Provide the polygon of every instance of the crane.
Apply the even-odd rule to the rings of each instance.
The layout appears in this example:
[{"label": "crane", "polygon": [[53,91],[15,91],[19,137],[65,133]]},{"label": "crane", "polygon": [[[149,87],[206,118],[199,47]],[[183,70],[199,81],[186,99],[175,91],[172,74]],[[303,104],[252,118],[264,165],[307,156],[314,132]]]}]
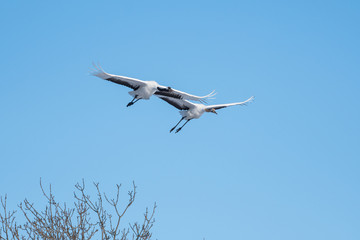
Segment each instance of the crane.
[{"label": "crane", "polygon": [[169,97],[174,99],[185,100],[191,100],[198,101],[204,103],[206,102],[206,99],[213,97],[216,93],[213,91],[209,94],[205,96],[197,96],[168,87],[163,86],[154,81],[145,81],[129,77],[121,76],[110,74],[106,72],[99,66],[94,65],[96,70],[91,74],[98,77],[130,88],[134,90],[128,93],[133,97],[132,101],[127,104],[127,108],[132,105],[141,99],[149,100],[151,96],[155,94],[155,95],[165,97]]},{"label": "crane", "polygon": [[253,96],[246,100],[242,102],[232,103],[227,104],[209,105],[200,104],[191,102],[186,100],[173,98],[165,96],[159,96],[160,98],[176,108],[180,110],[180,114],[182,117],[178,123],[170,130],[170,133],[179,125],[181,121],[186,120],[186,121],[181,127],[177,129],[175,133],[177,133],[191,120],[200,118],[205,112],[209,112],[217,114],[216,110],[232,106],[239,105],[246,105],[246,104],[251,102],[254,98]]}]

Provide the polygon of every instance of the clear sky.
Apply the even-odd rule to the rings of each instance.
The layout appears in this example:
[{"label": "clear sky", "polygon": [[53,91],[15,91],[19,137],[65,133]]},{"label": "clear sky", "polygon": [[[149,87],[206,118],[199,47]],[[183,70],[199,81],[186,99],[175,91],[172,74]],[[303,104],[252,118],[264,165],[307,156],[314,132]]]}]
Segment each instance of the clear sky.
[{"label": "clear sky", "polygon": [[[42,195],[38,183],[41,176],[45,185],[51,183],[59,200],[71,202],[74,183],[84,178],[88,184],[98,180],[106,192],[112,193],[116,183],[123,183],[125,196],[133,180],[138,184],[138,197],[128,216],[129,220],[139,220],[144,209],[156,201],[158,205],[154,235],[157,239],[218,239],[277,240],[360,239],[360,184],[359,142],[360,8],[360,1],[229,1],[168,1],[4,1],[0,9],[1,45],[0,124],[0,195],[7,193],[13,207],[25,197],[39,204]],[[149,101],[140,101],[131,107],[125,108],[131,98],[126,87],[116,85],[89,75],[92,62],[98,62],[109,73],[150,80],[198,95],[204,95],[215,89],[218,93],[212,104],[242,101],[253,95],[257,98],[249,106],[220,109],[218,115],[207,113],[202,118],[192,121],[178,134],[168,133],[180,118],[178,110],[154,97]]]}]

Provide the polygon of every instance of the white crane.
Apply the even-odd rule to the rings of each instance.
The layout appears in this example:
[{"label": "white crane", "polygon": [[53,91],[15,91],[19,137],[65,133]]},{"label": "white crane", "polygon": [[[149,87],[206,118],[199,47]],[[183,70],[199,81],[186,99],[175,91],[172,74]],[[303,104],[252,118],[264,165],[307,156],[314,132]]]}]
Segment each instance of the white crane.
[{"label": "white crane", "polygon": [[127,104],[127,107],[131,106],[139,100],[142,99],[148,100],[154,94],[159,96],[170,97],[176,99],[184,99],[198,101],[202,102],[206,102],[206,99],[214,96],[215,95],[214,91],[209,94],[205,96],[197,96],[186,93],[172,88],[159,85],[156,81],[143,81],[138,79],[121,76],[110,74],[105,72],[101,67],[94,65],[96,70],[91,74],[97,77],[134,89],[128,93],[133,97],[132,101]]},{"label": "white crane", "polygon": [[181,127],[176,130],[176,133],[180,131],[190,120],[200,118],[204,112],[211,112],[217,114],[216,110],[219,109],[237,105],[245,105],[253,100],[254,98],[253,96],[246,100],[246,101],[234,103],[224,104],[215,105],[211,105],[205,106],[207,105],[193,103],[186,100],[178,99],[173,98],[164,96],[159,96],[160,98],[175,107],[180,110],[180,113],[182,117],[180,120],[170,131],[171,132],[179,125],[181,121],[186,120],[186,121]]}]

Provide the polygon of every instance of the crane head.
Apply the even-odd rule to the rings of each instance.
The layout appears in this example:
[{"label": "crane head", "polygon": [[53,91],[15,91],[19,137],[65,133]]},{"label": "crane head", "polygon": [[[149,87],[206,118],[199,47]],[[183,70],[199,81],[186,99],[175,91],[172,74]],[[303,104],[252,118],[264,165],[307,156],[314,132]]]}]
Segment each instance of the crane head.
[{"label": "crane head", "polygon": [[217,113],[214,108],[210,108],[212,109],[205,109],[206,112],[211,112],[217,114]]}]

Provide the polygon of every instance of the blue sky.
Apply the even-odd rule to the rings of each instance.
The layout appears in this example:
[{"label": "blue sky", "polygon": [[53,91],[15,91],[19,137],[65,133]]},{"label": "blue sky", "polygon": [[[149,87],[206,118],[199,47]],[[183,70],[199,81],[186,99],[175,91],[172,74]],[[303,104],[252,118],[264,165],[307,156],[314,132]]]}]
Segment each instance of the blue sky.
[{"label": "blue sky", "polygon": [[[84,178],[88,184],[98,180],[106,192],[112,193],[116,183],[123,183],[124,196],[134,180],[138,186],[138,197],[134,206],[129,212],[127,220],[138,220],[146,207],[158,203],[154,236],[159,239],[348,239],[360,239],[359,144],[360,36],[359,1],[159,1],[150,1],[108,1],[100,3],[87,1],[70,2],[20,1],[4,2],[0,10],[2,79],[0,83],[1,160],[0,195],[7,193],[13,207],[25,197],[41,205],[41,192],[38,185],[41,176],[45,185],[51,183],[59,200],[71,202],[74,183]],[[108,72],[157,82],[198,95],[204,95],[215,89],[218,93],[212,104],[242,101],[254,94],[255,102],[245,107],[235,107],[218,110],[219,115],[205,113],[201,119],[192,121],[177,135],[168,132],[180,118],[178,111],[155,97],[148,101],[140,101],[130,108],[124,107],[131,99],[127,89],[88,75],[92,62],[98,62]]]}]

